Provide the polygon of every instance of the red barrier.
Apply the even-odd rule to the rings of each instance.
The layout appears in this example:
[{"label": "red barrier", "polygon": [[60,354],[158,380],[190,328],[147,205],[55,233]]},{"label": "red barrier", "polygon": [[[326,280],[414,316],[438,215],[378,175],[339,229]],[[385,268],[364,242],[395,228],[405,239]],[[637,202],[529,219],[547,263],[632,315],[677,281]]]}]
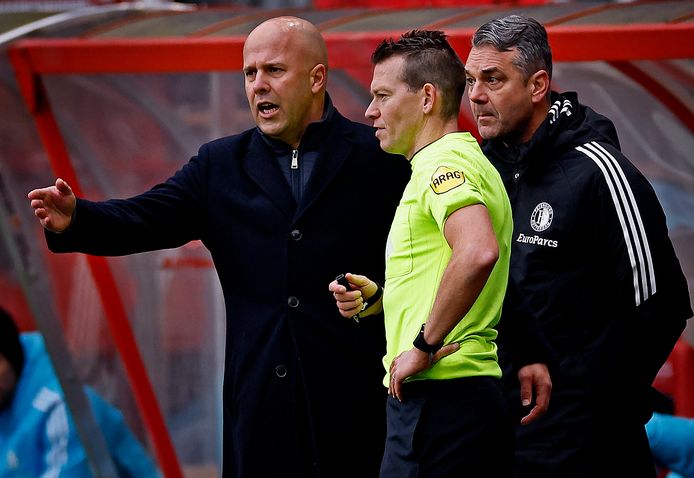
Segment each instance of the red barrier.
[{"label": "red barrier", "polygon": [[676,345],[671,355],[670,360],[672,362],[673,374],[673,397],[675,404],[675,414],[683,416],[694,417],[694,348],[688,343],[684,339],[680,339]]}]

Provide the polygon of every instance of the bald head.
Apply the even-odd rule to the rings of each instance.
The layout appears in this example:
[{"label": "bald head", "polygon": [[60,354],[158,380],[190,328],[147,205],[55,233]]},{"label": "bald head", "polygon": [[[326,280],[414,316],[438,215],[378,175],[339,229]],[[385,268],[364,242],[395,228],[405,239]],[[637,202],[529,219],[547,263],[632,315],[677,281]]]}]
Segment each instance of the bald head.
[{"label": "bald head", "polygon": [[327,50],[325,42],[317,28],[308,21],[294,17],[277,17],[264,22],[254,29],[247,38],[243,49],[244,63],[245,89],[254,120],[263,133],[297,148],[308,124],[319,121],[323,115],[327,77]]},{"label": "bald head", "polygon": [[288,44],[300,53],[301,58],[305,60],[307,66],[312,67],[320,63],[328,67],[328,56],[326,44],[319,30],[311,23],[301,18],[289,16],[283,16],[269,19],[259,25],[248,35],[244,47],[244,54],[247,48],[259,45],[266,45],[278,42],[282,44]]}]

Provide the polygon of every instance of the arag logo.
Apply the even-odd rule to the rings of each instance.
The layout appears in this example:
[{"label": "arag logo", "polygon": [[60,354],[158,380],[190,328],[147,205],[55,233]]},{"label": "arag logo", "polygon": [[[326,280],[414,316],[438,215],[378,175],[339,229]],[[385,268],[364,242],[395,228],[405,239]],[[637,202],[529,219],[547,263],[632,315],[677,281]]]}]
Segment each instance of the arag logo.
[{"label": "arag logo", "polygon": [[545,202],[541,202],[536,206],[531,215],[530,220],[530,224],[533,230],[537,232],[542,232],[549,228],[552,222],[553,216],[553,209],[549,203]]},{"label": "arag logo", "polygon": [[455,170],[446,166],[439,166],[432,176],[430,185],[433,191],[437,194],[443,194],[465,183],[465,176],[463,172],[459,170]]}]

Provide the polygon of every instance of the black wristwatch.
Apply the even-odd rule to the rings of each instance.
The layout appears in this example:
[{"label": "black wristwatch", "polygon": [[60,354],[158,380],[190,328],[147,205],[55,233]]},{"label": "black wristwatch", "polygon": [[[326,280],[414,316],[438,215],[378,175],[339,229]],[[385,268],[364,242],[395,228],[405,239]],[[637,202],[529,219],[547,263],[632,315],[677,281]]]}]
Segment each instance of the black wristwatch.
[{"label": "black wristwatch", "polygon": [[431,355],[435,354],[439,350],[444,346],[443,342],[431,345],[432,344],[427,343],[424,337],[424,332],[425,324],[422,324],[420,331],[416,337],[413,342],[414,347],[422,351]]}]

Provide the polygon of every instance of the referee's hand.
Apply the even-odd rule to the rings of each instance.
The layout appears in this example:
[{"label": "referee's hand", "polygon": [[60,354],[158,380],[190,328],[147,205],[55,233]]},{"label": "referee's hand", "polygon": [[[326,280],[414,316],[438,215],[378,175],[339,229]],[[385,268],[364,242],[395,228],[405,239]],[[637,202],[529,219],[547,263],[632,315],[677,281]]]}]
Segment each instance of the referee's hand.
[{"label": "referee's hand", "polygon": [[404,399],[402,391],[402,386],[406,379],[419,373],[429,368],[440,359],[457,351],[461,346],[457,343],[453,343],[444,346],[432,355],[413,347],[397,356],[391,363],[389,370],[390,377],[388,391],[391,396],[402,402]]},{"label": "referee's hand", "polygon": [[[378,285],[365,276],[348,273],[344,275],[353,289],[349,290],[345,286],[338,284],[335,279],[330,283],[328,289],[333,293],[339,313],[344,317],[350,318],[361,312],[365,301],[364,297],[371,297],[378,289]],[[380,311],[372,311],[375,313]]]}]

